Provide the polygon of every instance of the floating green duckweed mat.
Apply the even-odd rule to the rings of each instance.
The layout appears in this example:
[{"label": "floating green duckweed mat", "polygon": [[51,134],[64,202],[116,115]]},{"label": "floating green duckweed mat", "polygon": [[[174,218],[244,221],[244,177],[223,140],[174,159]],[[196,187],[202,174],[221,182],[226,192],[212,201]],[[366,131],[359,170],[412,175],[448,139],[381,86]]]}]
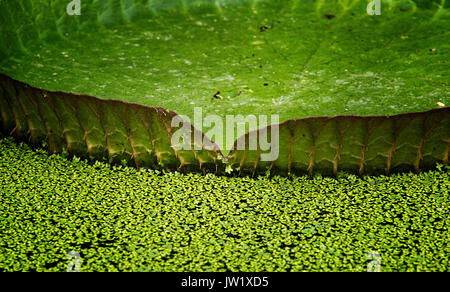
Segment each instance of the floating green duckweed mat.
[{"label": "floating green duckweed mat", "polygon": [[[365,271],[377,259],[382,271],[449,271],[450,234],[449,229],[449,112],[450,0],[381,1],[381,15],[368,16],[366,0],[259,0],[80,0],[81,15],[67,15],[68,0],[0,0],[0,133],[8,138],[0,139],[0,271],[152,271]],[[204,116],[215,115],[225,121],[227,115],[280,115],[280,158],[270,162],[261,161],[262,150],[219,148],[220,141],[193,129],[193,144],[202,148],[176,152],[170,143],[175,128],[168,126],[177,112],[193,121],[195,108],[201,108]],[[263,136],[265,129],[248,124],[242,137],[230,143],[246,145],[252,132]],[[220,176],[192,172],[227,173]],[[153,170],[129,168],[124,165],[157,169]],[[276,176],[291,173],[309,176]],[[237,174],[260,175],[255,179]],[[79,254],[80,266],[73,263]]]},{"label": "floating green duckweed mat", "polygon": [[341,173],[337,179],[317,176],[313,179],[306,177],[232,177],[211,175],[170,173],[124,167],[112,167],[108,164],[98,162],[92,165],[78,159],[69,160],[57,155],[49,155],[43,150],[34,151],[25,144],[16,144],[9,138],[0,141],[0,234],[0,271],[58,271],[75,270],[74,256],[68,258],[69,253],[80,255],[80,271],[242,271],[365,271],[378,255],[381,271],[449,271],[450,233],[450,178],[448,166],[419,174],[396,174],[389,176],[361,177]]}]

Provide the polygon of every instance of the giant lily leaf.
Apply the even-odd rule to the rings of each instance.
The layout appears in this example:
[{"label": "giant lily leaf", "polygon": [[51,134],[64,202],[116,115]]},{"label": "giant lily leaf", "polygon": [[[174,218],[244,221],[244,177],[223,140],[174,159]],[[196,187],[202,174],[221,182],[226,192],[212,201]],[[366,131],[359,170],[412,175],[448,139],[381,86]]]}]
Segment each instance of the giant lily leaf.
[{"label": "giant lily leaf", "polygon": [[[203,109],[203,115],[215,115],[225,120],[226,115],[278,115],[281,122],[279,156],[273,161],[261,163],[259,149],[233,150],[227,160],[242,172],[255,173],[270,169],[276,172],[335,173],[342,169],[362,174],[425,169],[437,162],[448,163],[449,128],[448,109],[432,110],[450,103],[448,70],[450,13],[446,1],[380,1],[380,15],[367,15],[368,0],[323,1],[301,0],[278,1],[258,0],[177,1],[173,0],[94,0],[66,1],[20,0],[0,2],[0,72],[4,73],[0,93],[3,133],[37,145],[46,140],[51,152],[68,151],[75,155],[126,162],[139,167],[154,167],[161,164],[171,169],[186,168],[214,170],[222,168],[220,149],[208,147],[202,150],[176,151],[169,143],[173,129],[169,125],[176,112],[193,119],[194,107]],[[261,125],[245,125],[247,131],[257,131]],[[211,137],[219,145],[234,144]],[[76,15],[75,2],[80,2],[80,15]],[[154,111],[143,122],[143,112]],[[160,119],[161,112],[168,113],[167,119]],[[130,102],[152,107],[147,109]]]}]

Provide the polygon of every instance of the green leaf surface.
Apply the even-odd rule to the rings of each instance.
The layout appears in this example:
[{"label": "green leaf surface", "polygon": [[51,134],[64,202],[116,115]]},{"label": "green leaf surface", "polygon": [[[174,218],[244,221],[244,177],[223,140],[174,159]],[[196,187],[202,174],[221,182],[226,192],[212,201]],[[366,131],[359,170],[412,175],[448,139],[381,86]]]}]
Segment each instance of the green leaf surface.
[{"label": "green leaf surface", "polygon": [[[268,170],[277,173],[294,173],[302,175],[307,174],[311,175],[315,172],[330,175],[337,175],[338,171],[350,172],[361,175],[366,174],[390,174],[394,172],[405,172],[427,170],[435,167],[436,161],[448,165],[450,146],[450,107],[426,112],[414,113],[383,117],[365,117],[345,116],[301,119],[288,121],[279,125],[272,125],[266,128],[251,132],[239,138],[229,156],[232,166],[239,168],[240,172],[264,174]],[[264,151],[259,146],[253,150],[249,146],[253,136],[258,138],[273,132],[274,126],[279,133],[279,143],[275,143],[272,148],[279,147],[279,157],[269,163],[261,157]],[[243,141],[244,148],[239,148],[239,141]],[[272,135],[269,140],[274,140]]]},{"label": "green leaf surface", "polygon": [[[192,135],[193,142],[189,144],[190,148],[178,152],[172,142],[172,137],[177,128],[172,126],[172,120],[177,114],[162,108],[155,108],[114,100],[102,100],[94,97],[58,92],[50,92],[30,86],[12,79],[4,75],[0,75],[0,87],[3,93],[0,98],[5,113],[1,117],[2,131],[34,146],[38,147],[45,143],[52,153],[61,153],[65,151],[74,156],[90,158],[101,161],[108,161],[114,164],[120,164],[157,169],[161,168],[169,170],[212,172],[217,173],[224,169],[221,159],[222,154],[219,148],[202,134],[197,136]],[[195,144],[201,145],[200,153],[196,154]],[[185,121],[189,126],[189,131],[195,132],[194,127]],[[7,132],[15,125],[12,131]]]},{"label": "green leaf surface", "polygon": [[[343,169],[359,173],[388,173],[392,171],[428,169],[437,162],[448,163],[448,118],[419,115],[410,121],[380,118],[380,126],[373,117],[374,125],[349,118],[335,118],[329,123],[316,125],[313,118],[299,123],[298,119],[317,116],[332,117],[347,115],[372,116],[390,116],[405,113],[424,112],[450,103],[449,87],[450,77],[448,68],[450,15],[448,1],[381,1],[381,16],[369,16],[366,11],[368,0],[325,1],[301,0],[276,1],[262,0],[220,0],[214,1],[160,0],[81,0],[81,15],[68,15],[66,11],[67,1],[0,1],[0,72],[32,86],[22,88],[6,84],[2,89],[1,112],[4,136],[10,134],[39,146],[43,139],[53,153],[67,148],[71,154],[109,160],[116,163],[127,161],[138,167],[161,164],[173,170],[179,167],[215,169],[217,156],[199,150],[174,152],[166,138],[151,137],[151,132],[172,134],[159,109],[149,115],[131,105],[123,107],[111,102],[107,106],[83,96],[94,96],[104,99],[116,99],[169,110],[193,119],[194,106],[202,108],[204,115],[217,115],[225,120],[225,115],[279,115],[281,122],[303,125],[282,127],[279,159],[272,163],[259,162],[260,151],[245,151],[245,155],[232,153],[242,172],[255,173],[269,168],[277,172],[318,172],[334,174]],[[36,87],[45,89],[48,96],[34,98],[29,91]],[[69,91],[82,95],[79,99],[72,99]],[[247,131],[257,130],[259,126],[245,125]],[[221,149],[226,154],[232,149]]]}]

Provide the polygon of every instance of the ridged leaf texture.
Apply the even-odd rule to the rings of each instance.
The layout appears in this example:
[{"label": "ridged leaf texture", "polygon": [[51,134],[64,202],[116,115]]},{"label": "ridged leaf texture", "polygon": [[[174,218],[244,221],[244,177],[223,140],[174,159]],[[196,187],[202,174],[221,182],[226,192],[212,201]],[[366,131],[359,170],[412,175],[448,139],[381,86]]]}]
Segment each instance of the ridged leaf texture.
[{"label": "ridged leaf texture", "polygon": [[[180,128],[172,127],[172,119],[178,115],[174,112],[161,108],[150,107],[116,100],[102,100],[94,97],[61,92],[51,92],[30,86],[24,83],[12,79],[4,75],[0,75],[0,104],[1,130],[4,135],[9,135],[37,147],[46,143],[50,153],[61,153],[65,151],[74,156],[119,164],[123,163],[140,168],[146,168],[187,171],[212,172],[217,173],[224,169],[222,161],[222,154],[216,145],[203,135],[195,135],[196,130],[191,124],[191,149],[185,150],[178,150],[172,146],[172,136]],[[193,145],[202,145],[201,150]]]},{"label": "ridged leaf texture", "polygon": [[[321,173],[327,175],[336,175],[340,170],[361,175],[388,174],[399,172],[403,172],[427,170],[435,167],[436,163],[448,164],[450,145],[450,107],[430,111],[389,116],[360,117],[356,116],[318,117],[290,120],[278,125],[279,139],[279,157],[273,161],[261,161],[261,155],[269,151],[262,151],[258,144],[257,150],[249,150],[250,140],[254,137],[271,136],[273,125],[241,136],[235,144],[234,149],[230,154],[229,160],[232,166],[247,174],[263,173],[268,170],[281,174],[293,173],[300,174],[306,174]],[[247,147],[237,150],[238,142]]]},{"label": "ridged leaf texture", "polygon": [[[66,151],[71,155],[119,164],[125,162],[129,165],[141,168],[161,168],[169,170],[196,171],[220,173],[224,170],[227,163],[242,174],[261,174],[268,170],[277,174],[315,174],[336,175],[340,170],[357,174],[389,174],[394,172],[419,171],[432,168],[438,163],[448,164],[450,145],[450,107],[423,112],[388,116],[359,117],[355,116],[319,117],[291,120],[248,133],[238,138],[229,156],[224,159],[220,149],[202,133],[195,135],[198,131],[191,124],[191,150],[177,150],[172,144],[172,136],[179,128],[171,126],[176,113],[162,108],[155,108],[114,100],[104,100],[93,97],[61,92],[49,92],[12,79],[5,75],[0,75],[0,112],[2,133],[37,146],[46,143],[51,154]],[[262,151],[259,143],[249,140],[263,138],[270,141],[273,127],[277,127],[279,138],[271,147],[278,147],[278,155],[274,161],[261,161],[261,155],[274,149]],[[197,150],[196,144],[202,145],[201,150]],[[237,148],[239,144],[245,145],[243,149]],[[250,148],[252,144],[257,145],[256,149]]]}]

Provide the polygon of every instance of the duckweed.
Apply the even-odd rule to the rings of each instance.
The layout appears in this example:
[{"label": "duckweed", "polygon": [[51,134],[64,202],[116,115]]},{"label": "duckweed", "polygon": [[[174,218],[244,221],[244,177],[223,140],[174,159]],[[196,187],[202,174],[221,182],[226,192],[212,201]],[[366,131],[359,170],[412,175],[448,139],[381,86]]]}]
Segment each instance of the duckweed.
[{"label": "duckweed", "polygon": [[91,163],[75,158],[70,159],[57,155],[50,156],[43,150],[34,150],[7,137],[0,142],[0,271],[66,271],[70,263],[68,253],[79,253],[81,260],[81,271],[327,271],[365,271],[371,260],[367,256],[371,251],[381,255],[381,271],[449,271],[449,201],[450,177],[446,165],[425,173],[370,177],[359,177],[342,173],[336,179],[319,176],[315,178],[264,176],[258,178],[170,173],[134,169],[95,162]]}]

